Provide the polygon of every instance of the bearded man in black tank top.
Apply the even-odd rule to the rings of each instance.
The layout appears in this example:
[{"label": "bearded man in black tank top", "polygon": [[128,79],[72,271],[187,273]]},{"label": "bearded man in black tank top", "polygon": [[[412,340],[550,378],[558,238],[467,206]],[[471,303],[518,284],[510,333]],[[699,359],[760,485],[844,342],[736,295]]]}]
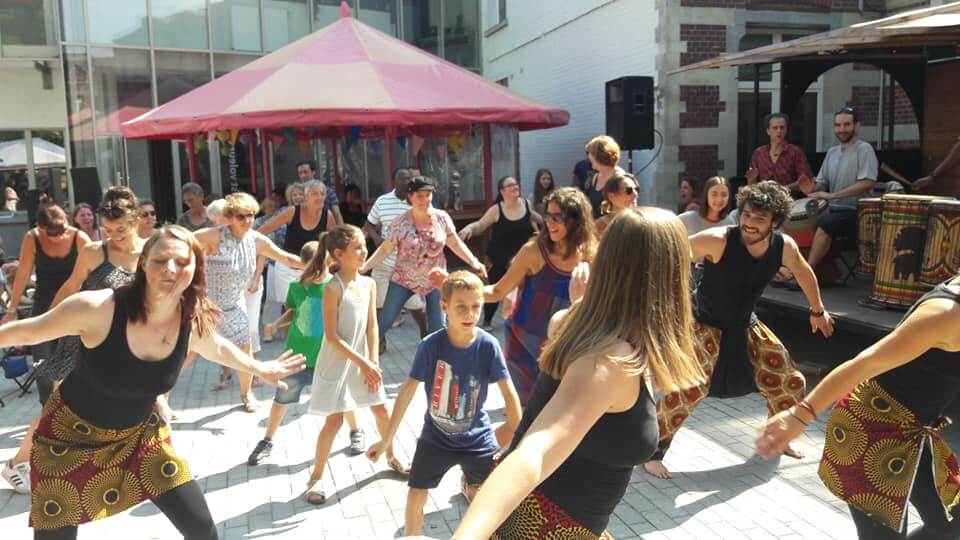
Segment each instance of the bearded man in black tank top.
[{"label": "bearded man in black tank top", "polygon": [[[765,181],[741,188],[737,196],[740,223],[735,227],[717,227],[708,229],[690,237],[693,260],[704,259],[703,277],[696,287],[693,300],[697,339],[700,343],[699,361],[708,378],[701,386],[663,396],[657,404],[660,438],[658,450],[644,466],[648,473],[661,478],[670,478],[670,473],[662,462],[674,435],[700,401],[709,394],[716,397],[735,397],[758,391],[766,398],[770,415],[789,409],[804,397],[805,381],[786,349],[774,333],[757,319],[753,309],[767,285],[782,265],[794,274],[809,303],[811,329],[828,337],[833,333],[833,320],[823,307],[816,277],[792,239],[775,230],[782,224],[793,202],[787,189],[772,181]],[[784,454],[797,458],[803,456],[788,446]]]}]

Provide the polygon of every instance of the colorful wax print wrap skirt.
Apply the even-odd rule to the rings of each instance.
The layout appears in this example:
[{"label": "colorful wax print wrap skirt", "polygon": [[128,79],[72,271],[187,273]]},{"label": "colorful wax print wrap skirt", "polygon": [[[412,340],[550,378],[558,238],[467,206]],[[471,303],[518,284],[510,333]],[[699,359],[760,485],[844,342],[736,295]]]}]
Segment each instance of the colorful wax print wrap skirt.
[{"label": "colorful wax print wrap skirt", "polygon": [[525,498],[495,532],[490,540],[537,540],[541,539],[558,540],[613,540],[612,536],[605,531],[599,536],[583,526],[563,509],[539,491],[534,491]]},{"label": "colorful wax print wrap skirt", "polygon": [[104,429],[91,424],[74,413],[62,400],[57,389],[45,405],[34,439],[30,457],[32,494],[30,517],[30,526],[36,529],[58,529],[108,517],[126,510],[145,500],[154,498],[193,479],[187,463],[175,453],[170,443],[170,430],[160,415],[154,410],[144,422],[126,429]]},{"label": "colorful wax print wrap skirt", "polygon": [[951,423],[943,417],[931,426],[922,426],[913,412],[891,396],[874,380],[867,380],[838,402],[828,418],[824,450],[818,473],[823,482],[839,498],[895,531],[901,531],[906,515],[906,507],[915,478],[923,445],[928,444],[932,454],[935,485],[948,519],[950,510],[960,502],[960,478],[957,459],[950,447],[940,438],[939,431]]}]

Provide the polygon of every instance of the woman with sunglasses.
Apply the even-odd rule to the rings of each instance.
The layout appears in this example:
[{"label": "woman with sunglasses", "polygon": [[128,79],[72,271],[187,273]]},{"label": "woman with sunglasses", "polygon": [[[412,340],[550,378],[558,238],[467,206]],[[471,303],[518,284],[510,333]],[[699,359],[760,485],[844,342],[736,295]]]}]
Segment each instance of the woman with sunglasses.
[{"label": "woman with sunglasses", "polygon": [[[42,199],[37,215],[37,226],[26,232],[21,245],[18,269],[14,280],[9,308],[1,322],[6,323],[16,319],[19,304],[31,274],[36,266],[36,285],[30,317],[36,317],[46,312],[50,307],[58,290],[69,277],[76,263],[78,252],[91,241],[84,232],[68,224],[67,215],[62,208],[49,200]],[[7,464],[1,475],[10,482],[18,493],[30,493],[29,466],[26,461],[29,453],[19,452],[13,462]],[[32,345],[31,352],[34,362],[45,362],[53,357],[56,345],[56,339]],[[53,379],[38,374],[36,381],[41,404],[45,403],[53,390]]]},{"label": "woman with sunglasses", "polygon": [[503,278],[484,289],[485,302],[497,302],[519,286],[517,301],[511,315],[505,324],[506,336],[505,354],[508,368],[522,404],[526,403],[540,370],[537,361],[546,338],[548,324],[553,314],[569,305],[571,300],[569,288],[571,273],[582,261],[591,261],[596,245],[595,229],[590,203],[581,191],[572,187],[565,187],[552,192],[546,199],[545,225],[537,236],[525,243],[514,258]]},{"label": "woman with sunglasses", "polygon": [[[302,269],[303,265],[299,257],[282,250],[263,234],[252,229],[254,219],[259,210],[258,202],[248,193],[238,192],[226,196],[222,216],[227,221],[225,225],[200,230],[194,234],[206,252],[205,270],[208,294],[213,302],[224,312],[217,326],[217,332],[236,346],[247,355],[252,355],[251,333],[244,294],[256,272],[258,256],[273,259],[291,268]],[[252,391],[252,374],[241,371],[238,375],[244,411],[254,412],[260,407]]]},{"label": "woman with sunglasses", "polygon": [[627,173],[621,173],[607,181],[603,191],[603,201],[600,206],[602,215],[596,222],[597,236],[602,237],[605,230],[611,221],[622,211],[636,207],[638,195],[638,183],[634,175]]},{"label": "woman with sunglasses", "polygon": [[140,211],[138,225],[138,236],[142,239],[147,239],[152,235],[155,229],[157,221],[157,215],[154,203],[149,199],[144,199],[139,202]]},{"label": "woman with sunglasses", "polygon": [[[535,233],[543,223],[542,217],[530,208],[530,203],[521,196],[521,187],[519,182],[514,176],[505,176],[499,180],[496,204],[488,209],[480,219],[464,227],[459,233],[460,238],[466,241],[492,227],[492,232],[487,252],[492,264],[488,274],[489,283],[499,281],[506,273],[509,263],[522,247]],[[498,303],[492,302],[484,305],[483,327],[488,331],[492,329],[492,320],[496,312]]]}]

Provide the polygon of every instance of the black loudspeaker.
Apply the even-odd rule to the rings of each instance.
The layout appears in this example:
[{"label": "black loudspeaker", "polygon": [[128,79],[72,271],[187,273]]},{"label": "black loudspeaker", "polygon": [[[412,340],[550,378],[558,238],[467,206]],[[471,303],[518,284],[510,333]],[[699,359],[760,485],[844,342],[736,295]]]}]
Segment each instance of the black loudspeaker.
[{"label": "black loudspeaker", "polygon": [[31,189],[26,192],[25,199],[21,208],[26,210],[28,219],[29,227],[32,228],[36,226],[36,221],[40,198],[43,193],[38,189]]},{"label": "black loudspeaker", "polygon": [[628,76],[605,82],[606,122],[606,133],[617,141],[621,149],[627,150],[654,149],[654,112],[655,108],[653,78],[646,76]]},{"label": "black loudspeaker", "polygon": [[73,184],[75,205],[82,202],[89,204],[95,209],[99,207],[102,199],[102,191],[99,180],[97,168],[93,167],[71,168],[71,175]]}]

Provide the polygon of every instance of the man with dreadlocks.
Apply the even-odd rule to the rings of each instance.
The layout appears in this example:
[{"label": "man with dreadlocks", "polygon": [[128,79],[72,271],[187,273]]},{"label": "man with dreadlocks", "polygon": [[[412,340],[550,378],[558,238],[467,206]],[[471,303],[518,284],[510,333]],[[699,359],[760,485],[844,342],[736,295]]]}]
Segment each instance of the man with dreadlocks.
[{"label": "man with dreadlocks", "polygon": [[[674,435],[699,402],[708,395],[724,398],[741,396],[757,390],[766,398],[770,416],[801,402],[805,388],[805,379],[776,335],[755,316],[754,309],[765,288],[781,266],[787,267],[794,275],[809,303],[811,329],[829,337],[833,331],[833,320],[823,307],[816,277],[792,239],[776,230],[788,215],[793,202],[787,189],[772,181],[764,181],[741,188],[737,195],[739,226],[710,228],[690,237],[693,260],[704,258],[703,276],[694,293],[695,336],[700,345],[698,357],[707,378],[700,386],[663,396],[657,404],[660,438],[657,453],[644,465],[647,472],[659,478],[670,478],[670,473],[662,462]],[[803,456],[788,446],[784,454],[797,458]]]}]

